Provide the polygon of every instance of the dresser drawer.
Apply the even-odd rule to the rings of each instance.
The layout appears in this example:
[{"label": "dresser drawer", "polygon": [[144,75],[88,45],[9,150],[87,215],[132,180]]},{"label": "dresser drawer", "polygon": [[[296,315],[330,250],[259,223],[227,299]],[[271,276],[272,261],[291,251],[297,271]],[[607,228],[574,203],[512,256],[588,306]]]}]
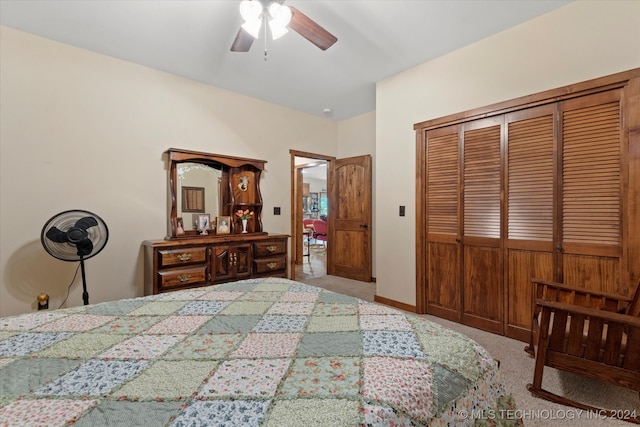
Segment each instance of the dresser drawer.
[{"label": "dresser drawer", "polygon": [[261,257],[282,254],[286,254],[286,240],[278,240],[280,241],[262,242],[254,242],[254,257]]},{"label": "dresser drawer", "polygon": [[280,272],[286,269],[286,263],[287,261],[286,256],[279,256],[275,257],[272,257],[256,259],[253,260],[253,274],[259,274],[275,272]]},{"label": "dresser drawer", "polygon": [[191,248],[169,249],[158,250],[158,268],[169,267],[191,264],[204,263],[207,261],[207,247],[193,247]]},{"label": "dresser drawer", "polygon": [[164,291],[168,290],[177,289],[184,287],[190,287],[195,284],[203,283],[208,281],[207,266],[197,266],[192,268],[174,269],[170,270],[158,271],[158,287],[160,291]]}]

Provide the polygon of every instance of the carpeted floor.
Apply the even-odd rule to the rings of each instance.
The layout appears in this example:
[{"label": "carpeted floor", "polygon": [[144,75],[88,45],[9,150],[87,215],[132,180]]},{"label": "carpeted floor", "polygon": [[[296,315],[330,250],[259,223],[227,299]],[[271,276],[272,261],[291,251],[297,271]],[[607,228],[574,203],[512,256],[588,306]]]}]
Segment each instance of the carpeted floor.
[{"label": "carpeted floor", "polygon": [[[426,318],[469,336],[488,350],[493,356],[501,361],[501,371],[507,383],[507,387],[514,397],[526,426],[561,426],[565,427],[602,426],[632,426],[628,422],[604,418],[573,408],[556,404],[532,396],[525,388],[527,383],[532,381],[534,362],[524,351],[525,343],[442,319],[431,315],[424,315]],[[599,381],[591,380],[549,368],[545,368],[543,388],[592,405],[620,410],[634,410],[640,415],[640,394],[627,389],[606,384]],[[375,283],[367,283],[326,275],[320,262],[322,258],[313,254],[310,260],[304,260],[308,264],[299,267],[301,273],[296,272],[296,280],[333,291],[357,297],[372,302],[375,294]]]}]

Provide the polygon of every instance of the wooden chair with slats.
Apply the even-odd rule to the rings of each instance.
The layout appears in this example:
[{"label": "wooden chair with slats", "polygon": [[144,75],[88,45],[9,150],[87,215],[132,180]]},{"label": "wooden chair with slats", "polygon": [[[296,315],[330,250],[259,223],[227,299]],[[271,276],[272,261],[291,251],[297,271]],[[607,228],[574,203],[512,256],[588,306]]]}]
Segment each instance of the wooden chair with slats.
[{"label": "wooden chair with slats", "polygon": [[[640,280],[633,296],[629,298],[606,293],[592,292],[582,289],[557,283],[533,279],[534,291],[534,312],[530,342],[524,350],[535,357],[535,363],[533,383],[527,385],[527,389],[534,395],[554,402],[587,410],[608,412],[604,409],[594,407],[556,394],[542,388],[543,371],[546,366],[617,385],[640,392]],[[640,414],[635,418],[631,418],[627,420],[640,424]]]}]

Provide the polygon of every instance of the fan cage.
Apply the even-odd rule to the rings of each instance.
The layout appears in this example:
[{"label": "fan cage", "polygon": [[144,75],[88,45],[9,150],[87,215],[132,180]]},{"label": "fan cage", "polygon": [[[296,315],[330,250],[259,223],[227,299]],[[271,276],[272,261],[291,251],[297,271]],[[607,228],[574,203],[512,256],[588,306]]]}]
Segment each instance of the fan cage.
[{"label": "fan cage", "polygon": [[83,256],[82,259],[86,260],[98,254],[106,245],[108,238],[108,229],[106,223],[97,215],[91,212],[84,210],[69,210],[57,214],[47,221],[42,230],[41,237],[41,241],[44,248],[51,256],[64,261],[73,262],[80,261],[81,257],[78,254],[78,249],[75,244],[66,242],[55,242],[46,237],[46,233],[54,227],[65,232],[72,228],[78,220],[89,216],[95,218],[99,225],[87,228],[86,232],[93,245],[91,253]]}]

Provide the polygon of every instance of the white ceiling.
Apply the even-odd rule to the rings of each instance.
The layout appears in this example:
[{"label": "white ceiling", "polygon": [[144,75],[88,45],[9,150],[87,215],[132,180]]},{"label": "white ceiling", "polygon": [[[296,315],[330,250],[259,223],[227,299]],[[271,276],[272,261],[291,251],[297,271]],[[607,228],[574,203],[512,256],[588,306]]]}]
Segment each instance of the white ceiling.
[{"label": "white ceiling", "polygon": [[[264,38],[256,40],[248,53],[230,52],[230,47],[242,22],[238,10],[239,0],[0,0],[0,24],[51,39],[160,70],[315,115],[340,120],[375,110],[375,82],[568,4],[571,0],[425,0],[421,1],[387,0],[288,0],[285,4],[294,6],[337,37],[339,41],[326,51],[322,51],[293,31],[276,41],[267,40],[268,61],[264,61]],[[330,114],[322,112],[327,108],[332,109]]]}]

